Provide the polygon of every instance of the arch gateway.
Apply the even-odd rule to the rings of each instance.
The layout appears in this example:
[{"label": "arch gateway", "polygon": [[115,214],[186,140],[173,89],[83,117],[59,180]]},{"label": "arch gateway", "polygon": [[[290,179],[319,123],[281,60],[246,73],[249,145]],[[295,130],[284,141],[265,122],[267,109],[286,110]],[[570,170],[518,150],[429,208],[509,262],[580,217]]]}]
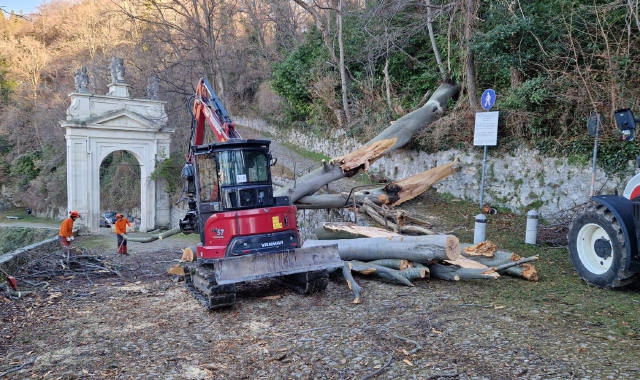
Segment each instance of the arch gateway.
[{"label": "arch gateway", "polygon": [[141,220],[140,231],[148,231],[160,227],[170,227],[170,201],[163,182],[150,179],[157,163],[169,157],[170,137],[173,130],[166,128],[167,118],[164,107],[165,102],[158,100],[157,94],[158,90],[157,81],[150,79],[147,91],[148,99],[133,99],[129,93],[129,85],[125,83],[123,61],[114,57],[110,68],[112,83],[108,84],[109,92],[105,95],[92,94],[87,90],[88,78],[85,68],[76,71],[76,90],[69,95],[71,103],[67,111],[66,120],[60,122],[61,126],[66,129],[67,171],[67,194],[68,210],[77,210],[83,219],[76,220],[76,224],[84,225],[90,232],[98,232],[100,213],[100,166],[105,157],[116,151],[128,151],[136,158],[140,167],[141,180]]}]

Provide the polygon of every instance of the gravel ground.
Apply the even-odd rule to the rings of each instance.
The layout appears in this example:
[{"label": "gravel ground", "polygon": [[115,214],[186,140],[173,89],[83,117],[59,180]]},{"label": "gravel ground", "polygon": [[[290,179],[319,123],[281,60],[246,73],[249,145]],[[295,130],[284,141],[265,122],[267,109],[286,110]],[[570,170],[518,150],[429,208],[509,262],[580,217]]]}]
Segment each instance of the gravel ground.
[{"label": "gravel ground", "polygon": [[[113,251],[101,252],[113,266],[119,268],[122,277],[70,276],[49,280],[50,286],[16,300],[0,296],[1,311],[0,378],[21,379],[363,379],[639,379],[640,373],[637,358],[620,357],[619,352],[629,352],[638,340],[619,341],[602,328],[568,315],[564,323],[549,323],[546,316],[556,312],[554,305],[536,310],[523,310],[517,305],[477,305],[464,302],[477,291],[473,282],[455,283],[426,279],[409,288],[363,277],[355,277],[365,290],[362,304],[352,304],[353,296],[340,275],[335,274],[325,292],[304,296],[294,293],[273,280],[263,280],[244,284],[238,288],[238,302],[233,308],[208,312],[187,292],[182,282],[165,272],[179,259],[184,244],[166,239],[155,244],[130,243],[130,256],[119,256]],[[39,254],[60,255],[59,247],[52,245]],[[81,247],[85,238],[79,237],[76,242]]]}]

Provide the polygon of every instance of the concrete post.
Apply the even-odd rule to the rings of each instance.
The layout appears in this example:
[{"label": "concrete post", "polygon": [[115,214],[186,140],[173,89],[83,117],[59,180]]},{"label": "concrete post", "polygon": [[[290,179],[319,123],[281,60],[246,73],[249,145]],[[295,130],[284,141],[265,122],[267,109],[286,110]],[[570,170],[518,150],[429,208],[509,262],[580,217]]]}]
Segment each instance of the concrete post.
[{"label": "concrete post", "polygon": [[536,244],[537,236],[538,214],[536,210],[532,210],[527,213],[526,233],[525,240],[525,244]]},{"label": "concrete post", "polygon": [[479,214],[475,217],[474,240],[474,244],[477,244],[486,240],[486,227],[487,219],[485,215],[483,214]]}]

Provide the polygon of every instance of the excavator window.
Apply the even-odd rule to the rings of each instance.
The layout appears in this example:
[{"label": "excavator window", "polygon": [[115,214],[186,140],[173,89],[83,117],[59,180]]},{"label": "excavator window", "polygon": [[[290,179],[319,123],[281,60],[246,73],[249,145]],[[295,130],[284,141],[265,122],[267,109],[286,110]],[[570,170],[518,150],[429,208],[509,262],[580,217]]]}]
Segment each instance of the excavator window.
[{"label": "excavator window", "polygon": [[264,182],[269,181],[268,160],[266,155],[263,151],[257,150],[231,150],[218,152],[218,158],[220,165],[220,181],[222,186],[249,184],[257,182]]},{"label": "excavator window", "polygon": [[217,173],[217,167],[215,157],[212,153],[205,155],[200,155],[196,157],[197,162],[198,176],[200,184],[199,193],[201,203],[202,202],[215,202],[219,201],[219,193]]}]

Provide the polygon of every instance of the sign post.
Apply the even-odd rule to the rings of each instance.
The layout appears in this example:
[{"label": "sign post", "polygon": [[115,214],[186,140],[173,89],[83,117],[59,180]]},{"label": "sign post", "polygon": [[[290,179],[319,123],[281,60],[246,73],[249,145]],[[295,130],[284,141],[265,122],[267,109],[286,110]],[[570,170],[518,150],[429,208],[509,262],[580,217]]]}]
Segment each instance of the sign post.
[{"label": "sign post", "polygon": [[[476,113],[474,136],[474,146],[484,146],[480,201],[480,207],[483,208],[484,204],[484,187],[486,168],[487,146],[497,146],[497,136],[499,112],[495,111],[496,112],[488,112]],[[485,110],[489,110],[495,103],[496,95],[493,89],[488,89],[483,92],[481,99],[481,105]]]}]

